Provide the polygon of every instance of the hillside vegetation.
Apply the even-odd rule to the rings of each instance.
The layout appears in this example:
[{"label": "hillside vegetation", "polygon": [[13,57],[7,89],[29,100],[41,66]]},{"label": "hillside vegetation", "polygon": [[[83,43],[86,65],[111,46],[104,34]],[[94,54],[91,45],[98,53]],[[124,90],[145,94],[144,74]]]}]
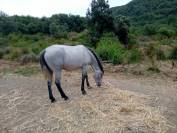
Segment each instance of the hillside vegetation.
[{"label": "hillside vegetation", "polygon": [[157,71],[156,61],[163,60],[176,60],[177,58],[177,6],[177,0],[133,0],[125,6],[110,8],[108,2],[104,0],[92,0],[91,6],[88,10],[85,18],[79,16],[63,14],[56,14],[48,18],[47,17],[39,18],[28,16],[9,16],[3,12],[0,12],[0,59],[13,60],[20,61],[24,64],[30,62],[38,61],[40,51],[53,44],[60,44],[73,45],[82,44],[94,49],[101,58],[114,64],[122,64],[137,63],[147,61],[151,63],[148,70]]},{"label": "hillside vegetation", "polygon": [[131,20],[132,24],[136,25],[153,24],[168,24],[175,25],[177,22],[177,1],[175,0],[132,0],[131,2],[126,5],[112,8],[113,14],[115,16],[121,15],[129,17]]}]

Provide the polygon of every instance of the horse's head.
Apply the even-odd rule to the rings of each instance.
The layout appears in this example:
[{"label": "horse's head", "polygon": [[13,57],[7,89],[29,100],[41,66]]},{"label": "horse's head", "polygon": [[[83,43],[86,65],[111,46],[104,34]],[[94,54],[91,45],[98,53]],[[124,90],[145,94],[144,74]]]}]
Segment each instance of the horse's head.
[{"label": "horse's head", "polygon": [[96,71],[94,75],[94,78],[97,86],[100,87],[102,83],[103,72],[101,71]]}]

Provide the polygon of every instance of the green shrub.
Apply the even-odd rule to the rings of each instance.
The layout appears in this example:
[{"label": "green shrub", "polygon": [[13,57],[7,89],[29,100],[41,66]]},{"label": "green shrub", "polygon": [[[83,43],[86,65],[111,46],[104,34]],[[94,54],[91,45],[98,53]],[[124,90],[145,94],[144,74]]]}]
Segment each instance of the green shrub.
[{"label": "green shrub", "polygon": [[165,38],[167,39],[162,39],[159,41],[161,45],[169,45],[173,44],[173,41],[169,39]]},{"label": "green shrub", "polygon": [[137,49],[133,49],[129,51],[131,52],[130,53],[129,60],[127,60],[131,63],[135,63],[140,61],[142,57],[142,56],[141,52]]},{"label": "green shrub", "polygon": [[63,25],[58,25],[54,23],[51,23],[49,27],[50,34],[57,38],[67,38],[68,28],[67,26]]},{"label": "green shrub", "polygon": [[158,29],[158,33],[161,35],[167,36],[168,38],[174,36],[175,35],[175,31],[170,27],[165,26],[167,27],[163,26],[165,27],[161,27]]},{"label": "green shrub", "polygon": [[4,54],[9,54],[10,52],[10,47],[5,47],[4,50]]},{"label": "green shrub", "polygon": [[8,40],[6,39],[8,38],[0,37],[0,47],[7,47],[9,44]]},{"label": "green shrub", "polygon": [[30,54],[26,54],[22,56],[21,56],[20,60],[21,64],[25,64],[34,62],[38,62],[38,58],[37,55],[36,55],[33,53],[28,53]]},{"label": "green shrub", "polygon": [[26,53],[26,50],[22,48],[18,48],[12,47],[10,49],[10,53],[5,55],[5,59],[16,60],[20,59],[20,57]]},{"label": "green shrub", "polygon": [[177,59],[177,47],[174,47],[170,52],[169,57],[167,58],[175,60]]},{"label": "green shrub", "polygon": [[159,48],[157,48],[156,51],[157,60],[165,60],[166,58],[164,51]]},{"label": "green shrub", "polygon": [[42,50],[43,49],[38,46],[34,46],[36,47],[32,47],[32,49],[31,49],[33,53],[38,54],[42,51]]},{"label": "green shrub", "polygon": [[116,37],[108,37],[111,36],[107,34],[107,35],[101,38],[97,46],[96,51],[103,60],[107,60],[110,61],[114,64],[120,64],[124,62],[124,57],[125,51],[123,47],[120,43]]},{"label": "green shrub", "polygon": [[18,68],[13,71],[13,73],[20,75],[27,76],[27,77],[33,75],[38,74],[36,73],[40,72],[39,68],[37,67],[25,67],[23,68]]},{"label": "green shrub", "polygon": [[135,26],[137,27],[133,26],[131,26],[130,29],[130,33],[137,36],[140,35],[142,35],[144,33],[143,28],[143,27],[138,26],[140,27]]},{"label": "green shrub", "polygon": [[149,71],[159,73],[160,73],[160,71],[158,67],[150,67],[146,70]]},{"label": "green shrub", "polygon": [[132,34],[129,34],[128,41],[128,48],[131,49],[137,46],[138,43],[137,42],[136,36]]},{"label": "green shrub", "polygon": [[25,47],[23,48],[21,48],[21,53],[24,54],[28,54],[29,53],[29,49]]},{"label": "green shrub", "polygon": [[145,35],[153,35],[157,33],[157,31],[155,30],[157,30],[155,25],[150,24],[146,24],[144,27],[144,31]]},{"label": "green shrub", "polygon": [[0,49],[0,59],[2,59],[4,54],[4,50]]},{"label": "green shrub", "polygon": [[154,61],[157,60],[166,60],[167,59],[167,55],[169,47],[168,49],[167,46],[164,46],[158,43],[151,43],[149,44],[148,44],[145,50],[147,50],[145,52],[145,56],[149,58],[152,63],[152,65]]},{"label": "green shrub", "polygon": [[21,48],[12,48],[12,49],[9,55],[9,59],[13,60],[18,59],[21,57],[22,53],[23,52],[19,49]]}]

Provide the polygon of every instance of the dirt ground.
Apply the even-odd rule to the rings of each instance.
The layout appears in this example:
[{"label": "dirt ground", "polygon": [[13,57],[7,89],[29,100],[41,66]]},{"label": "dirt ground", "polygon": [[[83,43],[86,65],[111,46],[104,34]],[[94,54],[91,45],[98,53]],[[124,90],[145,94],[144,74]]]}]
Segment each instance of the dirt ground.
[{"label": "dirt ground", "polygon": [[[105,65],[106,70],[103,81],[103,85],[101,88],[97,88],[92,77],[92,73],[89,73],[90,81],[92,89],[86,89],[88,95],[82,96],[80,89],[81,75],[80,71],[67,72],[63,70],[62,83],[63,89],[70,99],[69,101],[63,101],[60,96],[55,86],[53,84],[53,90],[57,103],[51,104],[49,100],[46,83],[43,77],[40,73],[26,77],[11,73],[5,74],[3,72],[3,67],[8,67],[19,66],[9,62],[0,61],[0,131],[3,133],[15,132],[16,133],[31,133],[35,132],[44,133],[61,133],[84,133],[82,132],[91,133],[114,133],[118,132],[129,133],[141,132],[145,133],[154,132],[160,132],[158,133],[166,132],[177,133],[177,82],[173,81],[173,78],[162,74],[148,76],[140,73],[129,74],[129,71],[123,72],[121,68],[113,67],[109,65]],[[165,71],[169,74],[171,72]]]}]

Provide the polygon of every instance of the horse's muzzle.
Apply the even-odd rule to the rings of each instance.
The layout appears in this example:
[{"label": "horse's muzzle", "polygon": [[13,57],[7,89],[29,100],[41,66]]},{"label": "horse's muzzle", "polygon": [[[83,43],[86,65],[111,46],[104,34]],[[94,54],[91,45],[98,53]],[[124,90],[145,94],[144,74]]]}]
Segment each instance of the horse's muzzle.
[{"label": "horse's muzzle", "polygon": [[99,87],[101,87],[101,84],[96,85]]}]

